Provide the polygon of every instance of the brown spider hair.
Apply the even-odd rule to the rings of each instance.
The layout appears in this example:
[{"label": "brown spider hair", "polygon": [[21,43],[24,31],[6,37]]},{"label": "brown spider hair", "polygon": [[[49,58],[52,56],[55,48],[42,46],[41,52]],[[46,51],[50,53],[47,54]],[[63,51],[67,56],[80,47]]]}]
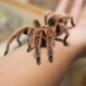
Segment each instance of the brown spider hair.
[{"label": "brown spider hair", "polygon": [[[47,49],[48,51],[49,60],[51,62],[53,61],[53,45],[54,43],[53,42],[55,41],[53,39],[54,38],[54,31],[53,31],[54,29],[52,29],[52,27],[49,26],[46,26],[46,25],[45,26],[41,26],[40,28],[35,30],[34,33],[33,33],[34,35],[31,36],[31,37],[29,36],[31,39],[34,38],[34,40],[27,39],[29,40],[28,43],[29,45],[28,46],[27,52],[30,52],[34,48],[35,49],[35,58],[36,58],[36,62],[37,62],[37,64],[40,64],[41,60],[40,60],[40,48],[44,46],[42,46],[45,41],[45,46]],[[31,38],[31,37],[33,37]],[[44,42],[43,42],[44,41]]]},{"label": "brown spider hair", "polygon": [[[19,28],[17,28],[19,29],[15,31],[8,40],[6,48],[4,55],[7,55],[9,50],[10,46],[14,39],[16,39],[16,40],[20,47],[22,44],[20,40],[21,35],[23,34],[27,35],[32,35],[34,31],[34,28],[28,26],[24,26]],[[40,27],[41,25],[37,19],[33,20],[33,25],[35,28],[36,29]],[[31,34],[28,34],[29,33]],[[30,36],[28,36],[28,37],[29,37]]]}]

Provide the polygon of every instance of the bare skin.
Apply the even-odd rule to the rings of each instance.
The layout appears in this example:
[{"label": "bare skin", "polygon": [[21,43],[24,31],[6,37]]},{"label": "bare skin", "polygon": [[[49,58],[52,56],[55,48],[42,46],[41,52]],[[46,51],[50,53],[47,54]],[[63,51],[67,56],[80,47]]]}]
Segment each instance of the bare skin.
[{"label": "bare skin", "polygon": [[23,46],[12,53],[8,55],[4,58],[3,57],[0,61],[0,74],[1,78],[0,81],[0,85],[5,86],[57,86],[60,82],[60,81],[70,65],[75,59],[77,59],[78,56],[85,52],[82,51],[85,51],[86,47],[86,37],[85,35],[86,29],[81,26],[79,26],[75,28],[70,31],[71,34],[69,38],[68,39],[69,44],[70,42],[70,47],[65,47],[60,43],[56,42],[56,46],[54,48],[54,60],[52,64],[48,62],[48,59],[44,57],[47,57],[46,49],[41,49],[41,56],[42,62],[40,66],[39,66],[35,63],[34,54],[34,50],[31,51],[31,53],[27,53],[26,51],[27,47],[27,45]]}]

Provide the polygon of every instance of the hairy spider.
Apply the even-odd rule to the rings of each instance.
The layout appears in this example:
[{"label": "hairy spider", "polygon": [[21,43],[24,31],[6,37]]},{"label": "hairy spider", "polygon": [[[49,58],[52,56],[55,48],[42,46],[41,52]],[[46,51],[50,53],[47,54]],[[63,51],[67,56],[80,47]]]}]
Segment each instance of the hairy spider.
[{"label": "hairy spider", "polygon": [[[66,41],[69,35],[68,29],[73,28],[75,25],[74,21],[72,16],[65,16],[57,14],[56,13],[52,11],[49,11],[45,13],[44,18],[45,25],[50,25],[51,27],[55,27],[56,29],[56,31],[57,35],[61,35],[64,31],[66,35],[65,36],[63,40],[63,41],[65,42],[63,42],[65,46],[68,45],[67,41]],[[72,26],[70,27],[68,27],[68,24],[67,26],[69,19],[70,21]],[[58,39],[55,40],[61,41],[62,41],[62,40]]]},{"label": "hairy spider", "polygon": [[[5,51],[4,55],[7,55],[11,44],[14,40],[15,38],[20,47],[22,44],[20,41],[20,38],[22,34],[29,35],[26,33],[30,32],[32,35],[32,33],[34,30],[35,29],[28,27],[30,26],[24,26],[19,29],[18,27],[18,31],[17,29],[9,38],[7,42],[6,50]],[[36,20],[33,21],[33,26],[36,28],[40,27],[40,23]]]},{"label": "hairy spider", "polygon": [[[34,47],[35,51],[35,55],[37,64],[40,64],[40,48],[42,47],[46,47],[48,51],[49,61],[52,62],[53,60],[53,48],[55,40],[60,41],[61,41],[66,45],[67,45],[66,41],[67,37],[64,38],[64,41],[61,40],[57,38],[57,37],[63,33],[64,31],[67,35],[68,36],[69,35],[68,28],[69,27],[66,27],[63,23],[57,26],[57,23],[56,26],[52,26],[48,24],[47,24],[43,26],[42,27],[40,23],[38,23],[38,28],[40,29],[35,29],[35,32],[34,30],[33,35],[29,35],[32,33],[28,33],[28,47],[27,52],[30,52]],[[60,31],[58,31],[59,28]]]},{"label": "hairy spider", "polygon": [[[54,42],[55,40],[63,42],[65,46],[68,45],[67,40],[67,39],[69,35],[68,29],[71,27],[68,27],[67,24],[68,20],[71,20],[72,27],[70,28],[74,27],[75,25],[72,17],[65,16],[54,14],[56,13],[52,12],[54,13],[51,12],[47,13],[44,17],[44,21],[45,25],[43,26],[41,26],[40,22],[38,20],[34,20],[33,23],[34,28],[33,26],[33,28],[27,27],[27,26],[20,29],[13,34],[9,39],[7,45],[6,50],[4,54],[5,55],[8,53],[10,45],[15,38],[16,38],[16,39],[20,47],[21,45],[20,39],[19,41],[21,35],[24,34],[28,36],[28,47],[27,52],[29,52],[33,49],[35,49],[35,55],[37,64],[40,64],[40,48],[42,47],[46,47],[48,51],[49,61],[52,62],[53,60],[53,50]],[[58,36],[62,34],[64,32],[66,35],[63,40],[59,39],[58,40]]]}]

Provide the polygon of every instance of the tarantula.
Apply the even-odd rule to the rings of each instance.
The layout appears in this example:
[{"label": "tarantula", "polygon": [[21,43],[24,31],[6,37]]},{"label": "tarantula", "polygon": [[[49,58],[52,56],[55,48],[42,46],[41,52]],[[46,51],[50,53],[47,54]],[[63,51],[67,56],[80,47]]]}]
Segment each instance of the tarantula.
[{"label": "tarantula", "polygon": [[[39,65],[40,63],[40,48],[42,47],[46,47],[48,51],[49,61],[52,62],[53,60],[53,47],[55,43],[54,44],[55,40],[60,41],[61,41],[65,44],[63,45],[68,45],[66,41],[69,35],[68,29],[69,29],[64,23],[64,22],[58,24],[58,21],[57,23],[58,19],[57,21],[54,20],[53,22],[55,22],[55,25],[53,26],[49,23],[47,23],[43,26],[41,26],[41,25],[38,20],[38,26],[39,24],[38,28],[40,29],[36,29],[33,33],[33,35],[29,35],[31,33],[28,33],[28,46],[27,52],[29,52],[34,48],[35,49],[35,53],[36,61]],[[64,40],[58,39],[58,36],[62,34],[64,31],[66,35],[64,38]],[[48,22],[52,22],[52,21],[53,20],[48,20]]]},{"label": "tarantula", "polygon": [[[65,46],[68,45],[67,41],[66,41],[69,35],[68,30],[69,29],[75,27],[75,24],[72,16],[65,16],[54,13],[56,12],[51,11],[47,11],[44,16],[44,21],[46,26],[47,24],[52,27],[56,27],[56,32],[58,36],[64,32],[66,33],[66,36],[65,36],[63,41],[65,42],[63,42]],[[72,26],[70,27],[68,27],[68,24],[67,26],[69,19]],[[62,41],[61,39],[57,39],[55,40]]]},{"label": "tarantula", "polygon": [[[34,30],[35,29],[28,27],[30,26],[25,26],[23,27],[19,28],[21,29],[17,28],[19,29],[15,31],[11,36],[10,38],[9,36],[9,40],[8,38],[6,49],[4,55],[7,55],[11,44],[14,40],[15,38],[20,47],[22,44],[20,41],[20,38],[22,34],[28,35],[28,33],[29,31],[32,35],[32,33]],[[34,27],[36,28],[40,27],[39,22],[36,20],[34,20],[33,23]]]},{"label": "tarantula", "polygon": [[[33,22],[33,26],[35,27],[31,28],[26,26],[27,27],[24,27],[13,34],[8,41],[5,53],[3,54],[6,55],[8,53],[11,42],[16,38],[19,45],[20,47],[21,45],[21,43],[19,39],[22,34],[22,33],[28,36],[28,47],[27,52],[30,52],[33,48],[35,49],[35,53],[36,61],[39,65],[40,63],[40,48],[43,47],[47,47],[48,51],[49,61],[52,62],[53,60],[53,50],[54,42],[55,40],[60,41],[62,41],[66,47],[67,44],[68,46],[67,39],[69,35],[68,29],[71,28],[67,26],[67,23],[70,18],[72,26],[73,28],[75,25],[72,17],[64,16],[53,13],[49,12],[51,13],[47,13],[44,17],[44,19],[45,25],[43,26],[42,27],[38,20],[34,20]],[[62,34],[64,31],[66,35],[63,40],[59,39],[58,40],[58,36]]]},{"label": "tarantula", "polygon": [[[28,33],[28,46],[29,46],[27,50],[27,52],[29,52],[34,48],[35,49],[35,53],[36,61],[39,65],[40,63],[40,48],[42,47],[46,47],[48,51],[49,61],[52,62],[53,60],[53,47],[55,43],[54,44],[55,40],[60,41],[61,41],[65,44],[63,45],[68,45],[68,43],[66,41],[69,35],[68,29],[70,28],[68,27],[67,26],[64,21],[60,23],[59,21],[58,23],[58,18],[55,22],[55,20],[52,22],[53,18],[54,20],[55,15],[53,15],[54,17],[53,16],[51,20],[50,21],[51,16],[48,21],[48,23],[46,19],[45,24],[46,25],[42,26],[41,25],[38,20],[38,28],[40,29],[37,29],[34,31],[32,36],[30,35],[29,34],[31,33]],[[64,38],[64,40],[58,39],[58,36],[62,34],[64,31],[66,35]],[[56,24],[52,26],[51,24],[53,23],[54,21],[55,23]],[[65,20],[66,22],[68,21],[66,20]]]}]

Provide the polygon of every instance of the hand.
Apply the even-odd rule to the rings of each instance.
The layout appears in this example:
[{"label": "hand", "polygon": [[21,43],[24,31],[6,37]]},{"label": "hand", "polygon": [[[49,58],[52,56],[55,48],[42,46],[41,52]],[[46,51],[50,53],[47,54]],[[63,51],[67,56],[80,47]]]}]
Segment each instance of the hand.
[{"label": "hand", "polygon": [[[25,45],[21,47],[12,53],[8,55],[0,60],[0,85],[3,86],[55,86],[59,85],[60,81],[62,80],[65,73],[72,62],[78,57],[82,54],[83,54],[86,48],[86,32],[85,25],[77,25],[76,27],[70,30],[70,35],[67,41],[68,41],[69,45],[70,46],[66,47],[62,44],[58,42],[56,42],[56,44],[54,48],[54,59],[53,63],[49,63],[46,49],[42,49],[41,52],[41,64],[39,65],[36,64],[36,59],[34,57],[34,49],[32,52],[28,53],[26,52],[27,48],[27,45]],[[61,38],[63,36],[62,34]],[[61,0],[64,1],[66,0]],[[77,19],[76,16],[75,18]]]}]

